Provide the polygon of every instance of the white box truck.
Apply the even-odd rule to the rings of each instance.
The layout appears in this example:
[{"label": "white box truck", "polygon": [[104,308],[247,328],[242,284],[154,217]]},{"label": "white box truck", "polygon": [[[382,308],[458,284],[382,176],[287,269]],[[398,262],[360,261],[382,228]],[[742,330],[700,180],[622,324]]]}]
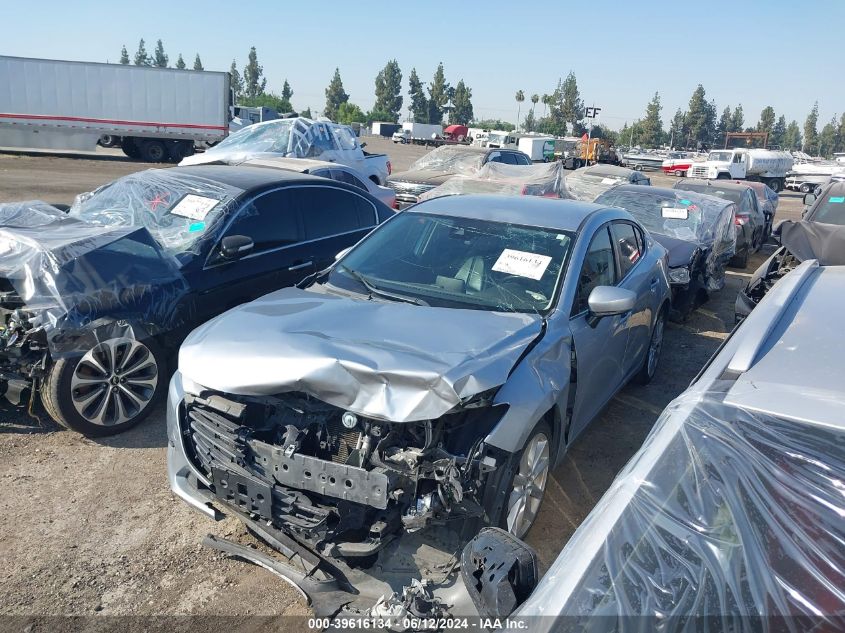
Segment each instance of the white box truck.
[{"label": "white box truck", "polygon": [[393,143],[412,143],[425,145],[431,143],[435,140],[443,137],[443,130],[442,125],[407,122],[403,123],[402,129],[395,132],[392,137]]},{"label": "white box truck", "polygon": [[126,156],[153,162],[178,160],[193,153],[195,142],[211,144],[221,141],[228,133],[230,94],[228,73],[172,69],[113,64],[50,60],[0,56],[0,147],[15,148],[94,150],[102,134],[118,138]]},{"label": "white box truck", "polygon": [[762,149],[740,149],[733,149],[711,150],[705,162],[693,163],[687,173],[688,177],[710,179],[727,179],[761,181],[777,192],[784,190],[786,174],[792,169],[794,161],[791,154],[785,151]]},{"label": "white box truck", "polygon": [[533,162],[549,162],[554,160],[555,139],[552,137],[528,136],[523,136],[518,138],[517,148],[524,153],[528,155]]}]

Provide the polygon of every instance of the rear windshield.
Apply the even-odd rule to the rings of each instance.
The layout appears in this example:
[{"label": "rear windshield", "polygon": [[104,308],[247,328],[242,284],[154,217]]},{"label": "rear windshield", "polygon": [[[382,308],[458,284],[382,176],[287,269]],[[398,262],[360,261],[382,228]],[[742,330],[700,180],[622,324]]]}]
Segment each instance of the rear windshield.
[{"label": "rear windshield", "polygon": [[845,191],[842,196],[838,196],[828,194],[824,196],[823,200],[819,201],[808,219],[815,222],[838,225],[845,225]]}]

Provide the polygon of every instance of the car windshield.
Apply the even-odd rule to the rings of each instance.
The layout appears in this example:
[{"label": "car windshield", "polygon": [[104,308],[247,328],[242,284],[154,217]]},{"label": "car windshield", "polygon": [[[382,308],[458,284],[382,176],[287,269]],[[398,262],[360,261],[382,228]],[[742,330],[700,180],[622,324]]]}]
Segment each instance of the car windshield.
[{"label": "car windshield", "polygon": [[434,150],[417,160],[411,167],[410,171],[423,170],[431,170],[452,173],[471,174],[481,168],[484,156],[484,152],[470,150],[448,146],[444,146]]},{"label": "car windshield", "polygon": [[282,119],[249,126],[229,136],[209,151],[244,149],[248,148],[254,152],[288,153],[290,141],[290,133],[295,119]]},{"label": "car windshield", "polygon": [[552,307],[558,284],[564,272],[573,236],[570,232],[458,217],[442,216],[405,211],[383,225],[340,261],[331,272],[328,280],[331,285],[375,296],[445,307],[510,312],[544,312]]},{"label": "car windshield", "polygon": [[176,169],[152,170],[129,175],[92,192],[78,196],[67,215],[96,225],[112,227],[129,227],[146,228],[163,249],[173,255],[189,252],[194,245],[218,219],[227,202],[241,193],[239,189],[197,177],[189,177]]},{"label": "car windshield", "polygon": [[815,222],[838,225],[845,225],[845,193],[841,196],[827,194],[817,205],[808,219]]},{"label": "car windshield", "polygon": [[726,151],[714,151],[709,154],[708,159],[709,161],[730,162],[732,159],[732,152]]}]

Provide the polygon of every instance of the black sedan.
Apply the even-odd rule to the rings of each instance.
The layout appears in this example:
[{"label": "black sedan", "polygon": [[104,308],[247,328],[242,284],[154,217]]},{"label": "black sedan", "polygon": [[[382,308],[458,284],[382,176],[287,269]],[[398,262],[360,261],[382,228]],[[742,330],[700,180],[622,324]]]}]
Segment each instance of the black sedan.
[{"label": "black sedan", "polygon": [[609,190],[596,198],[595,203],[624,208],[635,217],[668,252],[669,276],[672,292],[672,308],[671,315],[674,320],[684,320],[696,308],[709,298],[709,293],[721,289],[724,284],[725,267],[735,252],[736,233],[734,217],[736,207],[731,201],[704,194],[664,188],[623,185]]},{"label": "black sedan", "polygon": [[166,392],[172,353],[192,328],[232,307],[297,282],[332,263],[337,253],[354,244],[394,211],[356,187],[312,176],[257,167],[204,166],[151,170],[126,176],[89,194],[80,195],[67,213],[39,201],[0,205],[0,393],[14,404],[26,403],[39,390],[46,410],[58,423],[89,435],[105,435],[123,431],[143,419]]}]

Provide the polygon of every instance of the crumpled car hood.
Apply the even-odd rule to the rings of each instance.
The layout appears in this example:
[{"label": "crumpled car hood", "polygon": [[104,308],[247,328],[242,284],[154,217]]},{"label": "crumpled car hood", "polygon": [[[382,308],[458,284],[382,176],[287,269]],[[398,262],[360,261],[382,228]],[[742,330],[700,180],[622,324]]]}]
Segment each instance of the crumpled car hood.
[{"label": "crumpled car hood", "polygon": [[667,250],[668,256],[668,263],[670,268],[685,266],[689,266],[692,262],[693,256],[700,247],[696,243],[652,232],[652,237]]},{"label": "crumpled car hood", "polygon": [[289,287],[233,309],[194,330],[184,342],[179,355],[179,369],[184,376],[209,389],[240,395],[269,395],[292,391],[304,392],[323,401],[370,418],[406,422],[437,418],[475,395],[503,384],[520,356],[541,331],[541,317],[533,315],[439,308],[350,298]]}]

